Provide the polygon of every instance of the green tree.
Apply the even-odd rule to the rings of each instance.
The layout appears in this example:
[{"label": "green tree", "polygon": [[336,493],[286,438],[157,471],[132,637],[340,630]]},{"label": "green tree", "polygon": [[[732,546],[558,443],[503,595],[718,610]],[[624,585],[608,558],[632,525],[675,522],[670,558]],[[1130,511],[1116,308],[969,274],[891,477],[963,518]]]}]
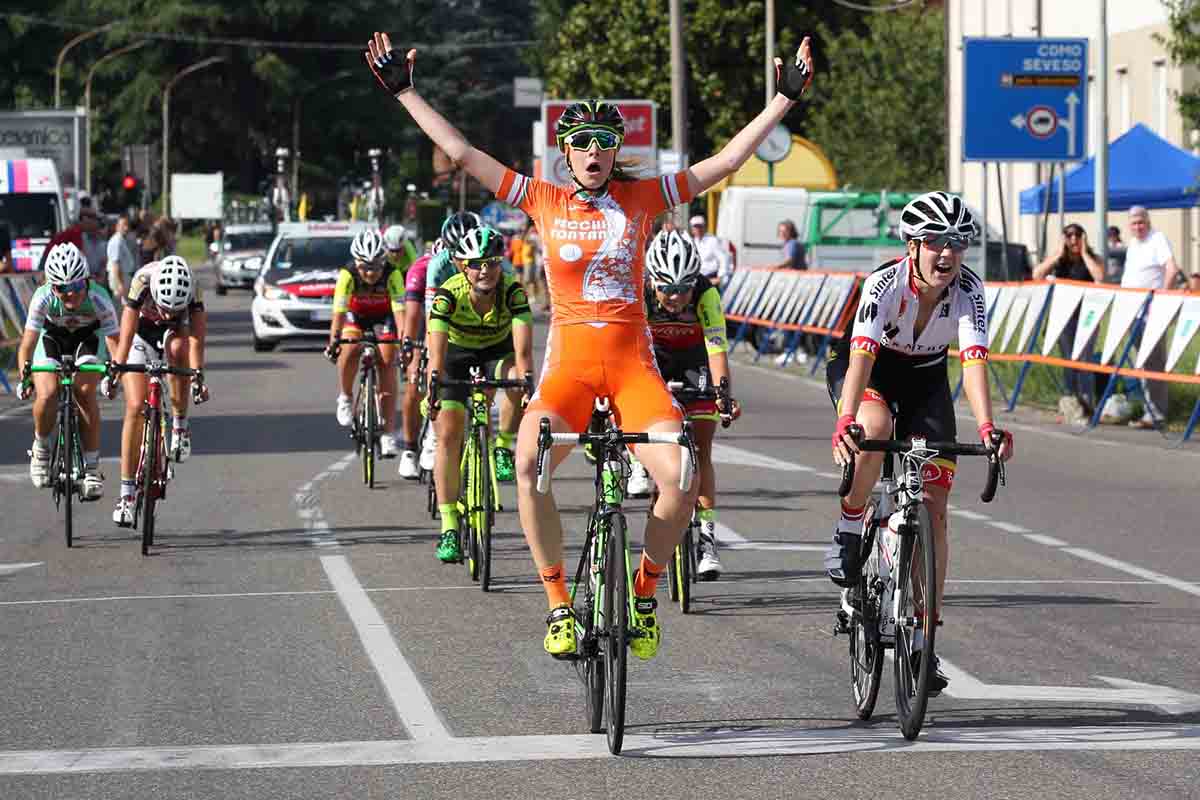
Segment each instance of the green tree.
[{"label": "green tree", "polygon": [[[1191,0],[1163,0],[1167,8],[1169,35],[1156,37],[1166,48],[1173,63],[1182,67],[1200,67],[1200,5]],[[1200,88],[1193,84],[1191,88],[1178,92],[1176,96],[1178,107],[1189,129],[1200,128]]]},{"label": "green tree", "polygon": [[820,33],[829,60],[827,73],[819,75],[807,121],[807,136],[823,148],[833,164],[842,183],[864,188],[927,189],[944,186],[946,179],[945,53],[942,45],[944,18],[941,9],[930,8],[868,15],[866,30],[846,29],[836,33],[823,25]]}]

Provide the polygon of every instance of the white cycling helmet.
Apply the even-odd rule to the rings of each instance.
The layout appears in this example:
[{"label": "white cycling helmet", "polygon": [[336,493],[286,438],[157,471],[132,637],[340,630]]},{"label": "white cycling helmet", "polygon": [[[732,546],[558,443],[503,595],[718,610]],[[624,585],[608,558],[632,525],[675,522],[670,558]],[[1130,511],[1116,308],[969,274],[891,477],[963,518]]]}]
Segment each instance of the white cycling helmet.
[{"label": "white cycling helmet", "polygon": [[700,259],[696,248],[690,237],[675,231],[662,230],[654,238],[647,252],[645,261],[648,274],[653,285],[657,287],[671,285],[679,286],[695,284],[700,274]]},{"label": "white cycling helmet", "polygon": [[444,220],[440,232],[440,237],[447,248],[453,253],[459,239],[468,231],[482,225],[480,217],[475,212],[463,212],[457,212]]},{"label": "white cycling helmet", "polygon": [[403,249],[403,240],[410,237],[408,231],[401,225],[390,225],[384,232],[383,239],[387,250],[392,251],[399,251]]},{"label": "white cycling helmet", "polygon": [[357,234],[352,241],[350,250],[353,258],[358,261],[367,262],[376,261],[384,255],[384,241],[378,232],[373,229],[366,229]]},{"label": "white cycling helmet", "polygon": [[959,196],[940,191],[933,191],[919,196],[908,203],[902,211],[899,228],[902,240],[906,242],[912,239],[923,239],[934,236],[944,235],[969,241],[974,239],[978,231],[973,214]]},{"label": "white cycling helmet", "polygon": [[435,256],[445,250],[445,243],[440,237],[434,239],[429,250],[431,256]]},{"label": "white cycling helmet", "polygon": [[157,263],[157,268],[151,280],[151,292],[154,302],[165,311],[173,313],[183,311],[194,298],[194,284],[191,270],[184,259],[176,255],[168,255]]},{"label": "white cycling helmet", "polygon": [[44,270],[47,282],[53,286],[70,284],[88,278],[90,274],[85,257],[75,244],[67,242],[56,245],[51,249],[45,261]]},{"label": "white cycling helmet", "polygon": [[504,242],[502,234],[492,227],[484,225],[470,229],[459,238],[455,246],[452,254],[455,259],[464,260],[474,260],[502,256],[504,251]]}]

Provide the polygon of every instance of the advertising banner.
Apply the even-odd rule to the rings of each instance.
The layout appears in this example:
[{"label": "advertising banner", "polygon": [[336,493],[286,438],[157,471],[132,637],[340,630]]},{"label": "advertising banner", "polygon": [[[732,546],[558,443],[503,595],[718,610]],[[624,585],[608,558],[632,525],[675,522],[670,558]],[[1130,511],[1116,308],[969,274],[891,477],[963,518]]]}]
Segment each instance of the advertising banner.
[{"label": "advertising banner", "polygon": [[6,151],[8,158],[16,158],[21,150],[24,158],[48,158],[54,161],[63,187],[80,187],[86,161],[86,117],[82,108],[52,110],[10,111],[0,112],[0,150]]}]

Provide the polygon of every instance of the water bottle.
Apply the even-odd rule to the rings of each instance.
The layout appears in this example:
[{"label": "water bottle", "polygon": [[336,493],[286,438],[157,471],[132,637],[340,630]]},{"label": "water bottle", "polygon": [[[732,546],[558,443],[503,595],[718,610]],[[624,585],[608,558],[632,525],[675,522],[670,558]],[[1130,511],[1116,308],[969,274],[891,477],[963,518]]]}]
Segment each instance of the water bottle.
[{"label": "water bottle", "polygon": [[898,554],[899,544],[899,537],[898,528],[904,523],[904,515],[902,511],[897,510],[890,515],[886,525],[882,531],[882,542],[883,556],[880,561],[880,571],[882,576],[886,572],[890,575],[890,568],[894,565]]}]

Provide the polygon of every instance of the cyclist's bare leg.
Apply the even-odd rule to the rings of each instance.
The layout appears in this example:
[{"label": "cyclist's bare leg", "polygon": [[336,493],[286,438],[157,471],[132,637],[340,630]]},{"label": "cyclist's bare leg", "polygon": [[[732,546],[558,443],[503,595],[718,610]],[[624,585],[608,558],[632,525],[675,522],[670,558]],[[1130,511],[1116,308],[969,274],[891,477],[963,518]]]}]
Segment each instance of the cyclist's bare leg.
[{"label": "cyclist's bare leg", "polygon": [[[552,491],[542,494],[536,491],[537,466],[536,462],[540,420],[544,417],[549,419],[552,432],[566,433],[572,430],[566,421],[558,415],[539,412],[524,417],[521,421],[517,439],[515,458],[519,516],[528,546],[540,573],[563,563],[563,532],[561,520]],[[547,467],[552,475],[557,466],[569,455],[571,447],[552,448]],[[547,595],[550,607],[556,605],[547,588]]]},{"label": "cyclist's bare leg", "polygon": [[[510,389],[505,391],[500,401],[499,410],[499,421],[500,431],[515,435],[519,428],[523,412],[521,405],[523,393],[522,389]],[[517,373],[515,364],[510,360],[506,360],[503,365],[505,377],[510,380],[519,380],[522,376]]]},{"label": "cyclist's bare leg", "polygon": [[[169,375],[172,412],[174,418],[183,419],[187,417],[190,394],[191,379],[186,376]],[[185,368],[189,366],[188,338],[183,335],[175,335],[170,337],[167,348],[166,357],[167,362],[172,366]]]},{"label": "cyclist's bare leg", "polygon": [[[881,474],[883,459],[883,454],[875,452],[860,452],[855,457],[855,475],[851,490],[843,502],[847,507],[858,509],[865,506]],[[864,400],[857,413],[856,421],[863,428],[865,439],[889,439],[892,434],[892,419],[890,410],[883,404],[876,401]]]},{"label": "cyclist's bare leg", "polygon": [[407,372],[405,391],[401,407],[403,430],[405,441],[410,448],[419,449],[418,439],[422,420],[419,409],[421,396],[417,389],[418,371],[419,361],[415,356],[410,362]]},{"label": "cyclist's bare leg", "polygon": [[125,373],[122,377],[122,381],[125,399],[125,412],[122,430],[121,445],[121,479],[134,479],[140,450],[144,418],[143,411],[147,390],[147,380],[144,374],[136,373]]},{"label": "cyclist's bare leg", "polygon": [[379,344],[378,392],[383,416],[383,432],[391,433],[395,430],[396,408],[396,397],[398,392],[397,375],[395,364],[396,346],[392,344]]},{"label": "cyclist's bare leg", "polygon": [[361,349],[361,345],[355,344],[342,344],[337,364],[339,377],[339,384],[341,393],[348,397],[353,397],[353,386],[359,362],[359,356]]},{"label": "cyclist's bare leg", "polygon": [[461,408],[443,408],[439,412],[435,422],[437,433],[437,448],[434,475],[438,505],[457,503],[460,489],[460,471],[465,413]]},{"label": "cyclist's bare leg", "polygon": [[75,379],[74,394],[77,400],[79,412],[79,429],[83,452],[97,452],[100,448],[100,417],[98,397],[98,386],[99,376],[95,374],[86,374],[80,373]]},{"label": "cyclist's bare leg", "polygon": [[[658,499],[648,516],[643,540],[646,555],[657,565],[664,565],[682,537],[695,504],[700,482],[694,479],[686,492],[679,489],[682,461],[680,449],[677,445],[654,444],[656,445],[637,445],[637,456],[654,480],[659,492]],[[682,428],[676,421],[664,421],[648,426],[648,432],[679,432]]]},{"label": "cyclist's bare leg", "polygon": [[692,429],[697,451],[699,486],[698,504],[702,509],[715,509],[715,495],[716,491],[715,470],[712,461],[712,445],[717,423],[713,420],[697,419],[692,421]]},{"label": "cyclist's bare leg", "polygon": [[49,437],[54,430],[57,411],[57,394],[59,386],[59,376],[54,373],[39,373],[32,374],[32,379],[35,391],[33,406],[33,414],[35,435],[39,437]]},{"label": "cyclist's bare leg", "polygon": [[[947,507],[949,490],[945,487],[926,484],[924,504],[930,514],[935,553],[936,575],[935,619],[941,619],[940,609],[943,599],[949,559]],[[916,564],[914,560],[914,582],[916,579]]]}]

